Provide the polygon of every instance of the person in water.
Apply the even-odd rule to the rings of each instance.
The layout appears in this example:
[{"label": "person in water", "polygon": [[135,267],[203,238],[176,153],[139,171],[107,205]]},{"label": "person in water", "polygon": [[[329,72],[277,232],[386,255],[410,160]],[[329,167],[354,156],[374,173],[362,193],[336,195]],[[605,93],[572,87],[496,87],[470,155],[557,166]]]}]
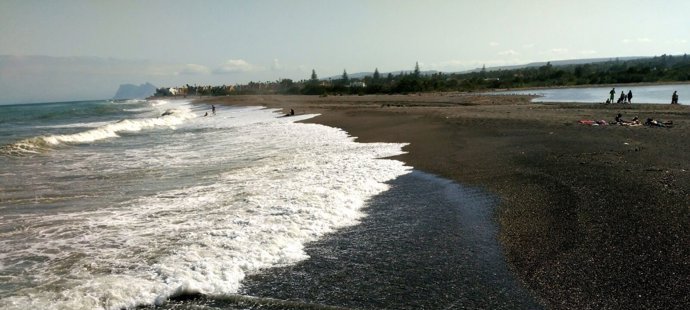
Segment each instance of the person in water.
[{"label": "person in water", "polygon": [[610,90],[610,102],[612,103],[614,102],[615,92],[616,94],[615,88],[612,88],[611,92]]},{"label": "person in water", "polygon": [[633,95],[631,90],[630,89],[627,95],[627,99],[629,104],[631,104],[631,102]]},{"label": "person in water", "polygon": [[678,104],[678,96],[677,91],[673,91],[675,92],[672,95],[672,99],[671,104]]},{"label": "person in water", "polygon": [[214,114],[216,114],[216,110],[215,105],[212,105],[212,114],[216,115]]}]

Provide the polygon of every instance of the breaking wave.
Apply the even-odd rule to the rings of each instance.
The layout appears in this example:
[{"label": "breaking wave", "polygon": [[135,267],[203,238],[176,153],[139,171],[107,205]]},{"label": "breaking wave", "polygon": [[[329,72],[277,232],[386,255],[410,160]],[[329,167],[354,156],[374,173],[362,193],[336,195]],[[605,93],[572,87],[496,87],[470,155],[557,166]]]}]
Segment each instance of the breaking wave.
[{"label": "breaking wave", "polygon": [[88,143],[100,140],[119,137],[118,133],[125,132],[135,132],[156,127],[173,127],[182,123],[189,119],[196,117],[196,115],[186,108],[177,108],[168,110],[159,117],[154,118],[132,119],[125,119],[73,134],[53,135],[40,136],[26,139],[0,147],[0,155],[18,156],[39,153],[47,151],[59,145],[68,144],[73,144]]},{"label": "breaking wave", "polygon": [[[37,167],[46,167],[30,178],[9,177],[9,189],[18,191],[9,198],[30,198],[27,203],[0,201],[0,208],[8,210],[0,215],[0,267],[5,273],[0,275],[0,309],[132,309],[165,303],[169,297],[200,294],[214,298],[238,293],[246,275],[268,268],[291,265],[308,258],[303,246],[341,228],[357,224],[366,215],[362,210],[368,200],[390,188],[387,182],[411,171],[401,162],[384,158],[402,154],[405,144],[372,143],[360,144],[342,130],[315,124],[296,123],[314,115],[300,115],[288,118],[278,117],[275,111],[254,108],[222,109],[215,116],[190,120],[163,140],[153,131],[148,142],[132,145],[122,139],[85,157],[67,152],[54,157],[23,161],[5,172],[20,175]],[[170,126],[173,118],[189,114],[175,112],[154,119]],[[57,198],[64,207],[55,207]]]}]

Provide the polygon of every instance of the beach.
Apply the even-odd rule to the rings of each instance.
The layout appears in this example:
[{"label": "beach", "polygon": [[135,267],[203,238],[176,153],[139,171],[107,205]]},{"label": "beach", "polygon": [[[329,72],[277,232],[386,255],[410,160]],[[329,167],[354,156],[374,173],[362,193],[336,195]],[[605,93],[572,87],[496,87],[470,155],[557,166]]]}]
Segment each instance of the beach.
[{"label": "beach", "polygon": [[[282,109],[287,113],[293,108],[296,114],[319,113],[318,117],[306,121],[341,128],[361,142],[385,142],[410,143],[402,149],[408,153],[394,157],[421,171],[454,181],[461,185],[479,189],[497,197],[492,218],[498,229],[495,237],[500,245],[510,272],[542,308],[553,309],[613,308],[682,309],[690,307],[690,171],[690,147],[689,143],[690,110],[687,106],[651,104],[613,105],[566,103],[531,103],[529,96],[498,96],[455,93],[431,94],[356,96],[233,96],[198,99],[198,103],[246,106],[255,105]],[[619,112],[628,120],[635,116],[673,122],[673,128],[639,126],[593,126],[578,124],[583,119],[612,121]],[[271,297],[309,301],[309,297],[291,295],[286,288]],[[516,297],[519,301],[504,308],[532,308],[532,301]],[[463,288],[444,286],[446,290],[439,294],[460,296]],[[381,304],[362,303],[354,305],[360,308],[380,308]],[[432,285],[434,278],[427,283],[416,281],[415,286]],[[436,219],[424,223],[430,227],[437,226]],[[455,273],[451,264],[448,273],[461,277],[462,273]],[[438,308],[431,304],[423,304],[422,308]],[[343,287],[358,284],[343,281]],[[425,219],[424,211],[415,216]]]}]

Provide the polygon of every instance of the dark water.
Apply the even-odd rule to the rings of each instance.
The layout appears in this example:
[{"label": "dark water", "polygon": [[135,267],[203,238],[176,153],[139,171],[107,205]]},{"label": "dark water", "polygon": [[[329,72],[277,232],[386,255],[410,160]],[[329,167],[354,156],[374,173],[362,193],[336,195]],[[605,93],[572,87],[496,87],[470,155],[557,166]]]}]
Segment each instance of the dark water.
[{"label": "dark water", "polygon": [[0,146],[14,142],[21,139],[39,135],[70,134],[81,131],[89,127],[89,123],[102,122],[109,122],[133,117],[138,113],[128,110],[145,106],[145,101],[136,101],[117,103],[102,100],[98,101],[65,102],[7,105],[0,105]]},{"label": "dark water", "polygon": [[187,300],[178,299],[165,305],[166,309],[330,309],[344,308],[365,309],[537,309],[542,308],[518,283],[507,267],[497,237],[497,227],[493,217],[497,199],[478,189],[459,186],[455,183],[416,170],[389,182],[391,189],[373,198],[365,210],[367,217],[358,225],[341,230],[305,247],[310,258],[295,265],[264,270],[245,279],[240,295],[222,297],[186,296]]}]

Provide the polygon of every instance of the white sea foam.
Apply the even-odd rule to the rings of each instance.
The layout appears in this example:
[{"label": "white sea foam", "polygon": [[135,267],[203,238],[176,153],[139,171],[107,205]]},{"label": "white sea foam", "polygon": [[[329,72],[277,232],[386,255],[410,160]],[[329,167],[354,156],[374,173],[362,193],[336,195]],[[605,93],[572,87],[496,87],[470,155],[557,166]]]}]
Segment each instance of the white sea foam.
[{"label": "white sea foam", "polygon": [[148,102],[153,106],[157,106],[166,105],[171,103],[171,101],[163,99],[158,99],[154,100],[150,100],[146,102]]},{"label": "white sea foam", "polygon": [[57,145],[63,143],[86,143],[108,138],[117,137],[119,132],[135,132],[160,126],[165,126],[172,127],[181,124],[187,119],[196,117],[196,115],[188,111],[178,109],[168,110],[162,117],[139,119],[126,119],[90,130],[74,134],[66,135],[57,135],[38,137],[51,145]]},{"label": "white sea foam", "polygon": [[113,100],[108,100],[108,102],[113,103],[136,104],[147,102],[147,100],[145,99],[115,99]]},{"label": "white sea foam", "polygon": [[[197,117],[188,107],[181,107],[167,110],[162,116],[153,118],[129,119],[125,119],[115,122],[109,122],[95,128],[72,134],[40,136],[22,140],[12,144],[4,146],[0,149],[0,154],[14,155],[24,153],[37,153],[58,145],[65,144],[71,144],[88,143],[105,139],[119,137],[118,133],[125,132],[135,132],[156,127],[169,127],[173,128],[189,119]],[[77,124],[63,125],[60,128],[81,127],[82,123]]]},{"label": "white sea foam", "polygon": [[[45,129],[54,128],[94,128],[104,126],[109,124],[112,122],[91,122],[87,123],[74,123],[66,124],[54,125],[38,126],[34,126],[34,128],[47,128]],[[146,109],[149,110],[151,109]]]},{"label": "white sea foam", "polygon": [[115,154],[97,154],[65,164],[65,171],[99,172],[117,182],[114,172],[136,172],[163,169],[183,175],[198,171],[205,173],[190,178],[197,181],[188,186],[182,177],[174,179],[176,187],[85,211],[5,217],[0,222],[12,223],[13,230],[4,232],[0,241],[0,265],[5,270],[23,270],[21,276],[7,278],[7,285],[17,287],[16,291],[0,293],[0,309],[117,309],[139,305],[160,303],[172,295],[196,292],[211,295],[231,294],[237,292],[245,275],[274,266],[293,264],[306,258],[304,244],[344,226],[356,224],[362,217],[361,209],[369,198],[386,190],[386,182],[410,171],[402,162],[382,158],[400,154],[404,144],[356,143],[341,130],[314,124],[293,123],[311,116],[280,118],[270,111],[250,108],[227,111],[220,108],[216,116],[195,118],[176,131],[176,138],[153,147],[129,149],[125,158]]}]

